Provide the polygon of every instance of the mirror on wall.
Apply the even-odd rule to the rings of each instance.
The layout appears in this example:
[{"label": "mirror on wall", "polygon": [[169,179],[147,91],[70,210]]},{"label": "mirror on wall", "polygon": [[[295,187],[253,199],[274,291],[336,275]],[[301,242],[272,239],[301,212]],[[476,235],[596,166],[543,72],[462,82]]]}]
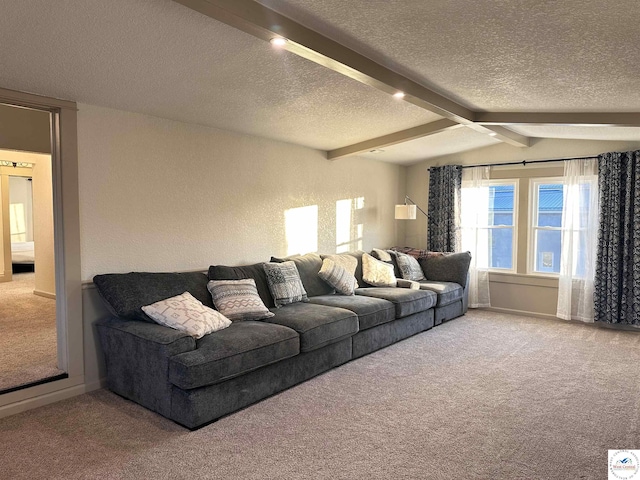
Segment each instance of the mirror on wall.
[{"label": "mirror on wall", "polygon": [[0,105],[0,394],[63,377],[65,373],[59,366],[56,319],[55,249],[53,207],[53,189],[50,130],[51,113],[44,111]]}]

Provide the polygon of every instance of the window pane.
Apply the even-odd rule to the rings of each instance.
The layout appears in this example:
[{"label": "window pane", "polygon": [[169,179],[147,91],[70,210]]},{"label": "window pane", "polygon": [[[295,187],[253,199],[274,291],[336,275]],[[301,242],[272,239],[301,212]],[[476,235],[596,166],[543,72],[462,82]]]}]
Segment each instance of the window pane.
[{"label": "window pane", "polygon": [[514,195],[515,185],[496,185],[489,187],[489,225],[504,225],[513,226]]},{"label": "window pane", "polygon": [[512,268],[513,236],[513,228],[503,228],[499,229],[491,229],[489,233],[490,237],[490,268],[510,269]]},{"label": "window pane", "polygon": [[535,269],[536,272],[547,273],[559,273],[560,269],[561,239],[561,231],[557,230],[536,230]]},{"label": "window pane", "polygon": [[563,184],[543,184],[538,186],[537,212],[537,226],[546,227],[560,227],[562,223],[563,193]]}]

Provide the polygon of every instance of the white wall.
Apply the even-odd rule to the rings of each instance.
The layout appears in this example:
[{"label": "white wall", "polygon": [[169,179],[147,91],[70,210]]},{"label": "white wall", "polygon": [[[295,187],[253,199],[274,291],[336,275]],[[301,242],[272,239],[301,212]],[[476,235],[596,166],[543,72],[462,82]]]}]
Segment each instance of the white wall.
[{"label": "white wall", "polygon": [[[270,256],[288,254],[284,212],[290,209],[307,206],[318,206],[317,251],[336,252],[336,201],[364,197],[364,211],[357,216],[364,225],[363,249],[392,246],[405,233],[394,219],[394,205],[404,198],[405,171],[403,167],[357,158],[328,161],[319,151],[264,139],[132,113],[79,104],[78,124],[80,219],[82,277],[86,282],[99,273],[139,271],[172,271],[205,269],[211,264],[239,264],[269,260]],[[100,375],[92,324],[105,313],[93,290],[85,287],[85,381],[90,384]]]},{"label": "white wall", "polygon": [[50,116],[48,112],[43,111],[12,107],[7,105],[0,105],[0,148],[10,150],[16,150],[32,152],[50,153]]},{"label": "white wall", "polygon": [[[640,149],[640,142],[615,142],[572,140],[546,139],[535,141],[531,147],[519,148],[504,144],[484,148],[428,160],[407,168],[407,194],[425,210],[428,202],[429,167],[450,164],[468,165],[542,159],[550,159],[589,156],[611,151],[624,151]],[[518,274],[490,274],[490,288],[492,307],[508,311],[525,313],[551,317],[555,315],[557,299],[557,279],[535,278],[525,274],[524,258],[520,255],[518,259]],[[408,246],[426,248],[427,238],[427,225],[425,216],[419,215],[416,221],[407,222],[404,243]],[[499,168],[493,176],[516,178],[519,170],[523,178],[548,174],[548,169],[539,169],[539,165],[527,167],[516,167],[507,171]],[[520,212],[519,242],[526,237],[526,212]],[[560,167],[563,165],[554,163],[544,165]]]},{"label": "white wall", "polygon": [[[22,219],[17,221],[24,221],[25,228],[23,231],[25,236],[23,240],[28,242],[33,241],[33,205],[32,182],[28,177],[16,176],[9,176],[10,200],[10,204],[21,204],[24,209],[24,215]],[[11,231],[12,235],[17,232]]]}]

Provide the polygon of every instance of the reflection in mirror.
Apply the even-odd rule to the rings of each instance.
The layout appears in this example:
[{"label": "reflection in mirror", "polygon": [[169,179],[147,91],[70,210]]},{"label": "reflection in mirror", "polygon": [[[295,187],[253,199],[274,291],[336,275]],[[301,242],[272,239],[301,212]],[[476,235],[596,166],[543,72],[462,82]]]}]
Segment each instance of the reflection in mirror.
[{"label": "reflection in mirror", "polygon": [[66,372],[58,368],[58,353],[56,323],[54,223],[53,219],[52,166],[50,151],[50,113],[46,112],[0,105],[0,176],[0,393],[5,393],[60,377]]}]

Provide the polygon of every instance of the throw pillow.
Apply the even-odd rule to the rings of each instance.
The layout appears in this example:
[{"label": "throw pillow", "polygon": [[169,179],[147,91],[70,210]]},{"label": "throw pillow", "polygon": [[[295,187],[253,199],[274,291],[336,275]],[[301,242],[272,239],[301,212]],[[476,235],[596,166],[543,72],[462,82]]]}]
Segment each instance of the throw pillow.
[{"label": "throw pillow", "polygon": [[295,264],[292,260],[281,263],[276,263],[268,262],[263,265],[267,277],[267,281],[276,307],[280,307],[289,304],[300,302],[308,302],[308,297],[301,280]]},{"label": "throw pillow", "polygon": [[392,258],[390,254],[386,251],[381,249],[373,248],[372,252],[372,256],[373,256],[378,259],[387,263],[392,262]]},{"label": "throw pillow", "polygon": [[424,273],[417,259],[412,256],[403,253],[397,252],[396,257],[398,265],[402,278],[408,280],[416,281],[418,282],[426,280]]},{"label": "throw pillow", "polygon": [[420,265],[425,275],[427,280],[444,281],[456,282],[464,288],[466,287],[467,278],[471,257],[470,252],[461,252],[439,255],[430,255],[419,260]]},{"label": "throw pillow", "polygon": [[[326,258],[323,260],[322,267],[318,274],[321,279],[337,290],[340,294],[347,295],[354,295],[354,291],[358,285],[354,275],[331,258]],[[351,257],[356,264],[355,258]],[[355,273],[355,264],[353,270]]]},{"label": "throw pillow", "polygon": [[145,306],[140,307],[146,314],[159,324],[178,330],[183,331],[198,339],[205,335],[225,328],[231,325],[231,321],[219,312],[205,306],[188,292]]},{"label": "throw pillow", "polygon": [[363,268],[363,280],[370,285],[381,287],[395,287],[397,282],[394,273],[394,269],[393,265],[378,260],[366,253],[362,254]]},{"label": "throw pillow", "polygon": [[247,279],[233,280],[212,280],[208,282],[207,287],[212,297],[215,308],[232,321],[255,320],[259,320],[269,318],[275,316],[267,308],[258,294],[255,281],[252,277]]},{"label": "throw pillow", "polygon": [[319,278],[318,273],[322,266],[322,259],[317,253],[308,253],[304,255],[295,255],[283,258],[271,257],[271,262],[280,263],[292,260],[295,265],[305,290],[309,297],[329,294],[333,293],[333,289],[329,287],[326,283]]}]

